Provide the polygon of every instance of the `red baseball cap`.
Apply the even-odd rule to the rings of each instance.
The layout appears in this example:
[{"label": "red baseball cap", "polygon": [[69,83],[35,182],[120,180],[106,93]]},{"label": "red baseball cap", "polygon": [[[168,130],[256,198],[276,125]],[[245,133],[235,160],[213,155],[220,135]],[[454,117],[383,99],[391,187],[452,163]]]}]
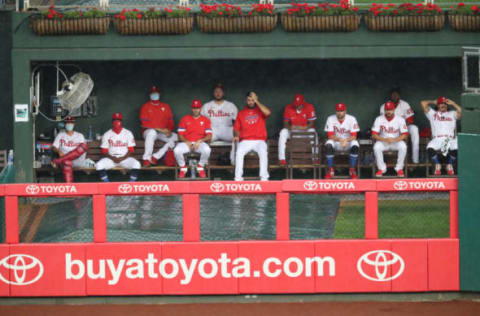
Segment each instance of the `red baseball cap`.
[{"label": "red baseball cap", "polygon": [[304,101],[304,96],[301,94],[296,94],[294,98],[294,105],[297,106],[303,105]]},{"label": "red baseball cap", "polygon": [[395,103],[391,101],[387,101],[384,106],[384,109],[387,110],[394,110],[395,108]]},{"label": "red baseball cap", "polygon": [[150,94],[155,92],[159,93],[160,92],[158,88],[156,86],[152,86],[150,89]]},{"label": "red baseball cap", "polygon": [[121,113],[117,112],[115,112],[112,116],[112,120],[123,120],[123,117]]},{"label": "red baseball cap", "polygon": [[66,116],[64,120],[65,123],[75,123],[75,118],[72,116]]},{"label": "red baseball cap", "polygon": [[191,108],[201,108],[202,106],[202,102],[200,100],[196,99],[195,99],[192,101]]},{"label": "red baseball cap", "polygon": [[335,106],[335,110],[338,111],[346,111],[346,105],[343,103],[337,103]]},{"label": "red baseball cap", "polygon": [[442,97],[438,97],[437,100],[437,105],[439,105],[443,103],[446,103],[447,98],[443,96]]}]

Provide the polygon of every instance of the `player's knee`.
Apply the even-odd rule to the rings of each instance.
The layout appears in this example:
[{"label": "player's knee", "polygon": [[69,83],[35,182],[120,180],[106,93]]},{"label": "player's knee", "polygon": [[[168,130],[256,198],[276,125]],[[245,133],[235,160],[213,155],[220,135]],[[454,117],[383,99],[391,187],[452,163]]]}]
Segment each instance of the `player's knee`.
[{"label": "player's knee", "polygon": [[140,169],[141,167],[141,165],[139,161],[137,160],[136,159],[132,165],[132,169]]},{"label": "player's knee", "polygon": [[358,155],[359,149],[360,148],[356,145],[355,145],[353,146],[352,146],[350,150],[350,154],[357,155]]},{"label": "player's knee", "polygon": [[429,157],[432,158],[435,156],[436,156],[436,150],[432,148],[427,148],[427,152]]},{"label": "player's knee", "polygon": [[284,128],[280,131],[279,137],[284,138],[288,138],[288,129]]},{"label": "player's knee", "polygon": [[325,146],[325,150],[327,155],[333,155],[334,153],[334,149],[332,144],[330,143],[326,143]]},{"label": "player's knee", "polygon": [[153,129],[147,129],[144,133],[144,135],[145,139],[150,138],[155,138],[157,136],[157,132]]},{"label": "player's knee", "polygon": [[458,153],[458,150],[449,150],[448,155],[449,153],[449,156],[456,158]]},{"label": "player's knee", "polygon": [[405,142],[401,141],[400,143],[399,141],[398,147],[399,145],[399,150],[405,151],[407,150],[407,146]]},{"label": "player's knee", "polygon": [[211,148],[208,146],[206,146],[204,150],[205,154],[210,155],[211,151]]}]

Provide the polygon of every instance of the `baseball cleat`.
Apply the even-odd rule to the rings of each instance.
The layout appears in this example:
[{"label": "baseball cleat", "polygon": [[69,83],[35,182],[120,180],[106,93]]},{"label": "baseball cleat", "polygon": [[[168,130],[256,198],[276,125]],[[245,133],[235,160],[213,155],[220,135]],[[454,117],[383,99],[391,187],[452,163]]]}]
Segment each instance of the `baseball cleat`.
[{"label": "baseball cleat", "polygon": [[156,165],[158,163],[158,159],[157,159],[154,157],[151,158],[151,163],[152,165]]},{"label": "baseball cleat", "polygon": [[205,178],[207,177],[204,169],[203,166],[199,165],[198,164],[197,170],[200,178]]},{"label": "baseball cleat", "polygon": [[453,166],[452,164],[447,164],[446,168],[447,170],[447,174],[450,175],[454,175],[454,171]]},{"label": "baseball cleat", "polygon": [[188,169],[186,167],[182,167],[180,170],[179,175],[178,173],[178,178],[185,178],[185,176],[187,172]]},{"label": "baseball cleat", "polygon": [[358,177],[354,168],[350,168],[349,170],[349,174],[351,179],[357,179]]},{"label": "baseball cleat", "polygon": [[280,165],[286,166],[287,164],[286,160],[284,159],[282,159],[279,161]]},{"label": "baseball cleat", "polygon": [[398,170],[397,172],[397,176],[400,177],[405,177],[403,170]]},{"label": "baseball cleat", "polygon": [[375,175],[377,177],[382,177],[384,173],[382,170],[378,170]]},{"label": "baseball cleat", "polygon": [[147,167],[151,165],[150,161],[148,160],[143,160],[143,167]]},{"label": "baseball cleat", "polygon": [[437,176],[441,175],[441,164],[435,164],[435,168],[434,175]]},{"label": "baseball cleat", "polygon": [[334,177],[335,174],[334,169],[335,168],[331,167],[330,168],[329,167],[325,176],[325,179],[332,179],[330,178]]}]

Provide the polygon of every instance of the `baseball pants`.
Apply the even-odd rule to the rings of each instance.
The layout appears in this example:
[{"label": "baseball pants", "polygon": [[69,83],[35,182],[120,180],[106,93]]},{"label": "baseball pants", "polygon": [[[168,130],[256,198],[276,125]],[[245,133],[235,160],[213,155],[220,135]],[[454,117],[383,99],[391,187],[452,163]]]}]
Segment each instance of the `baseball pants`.
[{"label": "baseball pants", "polygon": [[402,170],[404,166],[404,162],[406,155],[407,151],[407,147],[406,142],[402,141],[394,143],[389,143],[377,141],[373,147],[375,157],[376,161],[377,167],[380,170],[385,174],[387,167],[384,161],[383,152],[386,151],[398,151],[397,158],[397,162],[395,168],[396,171]]},{"label": "baseball pants", "polygon": [[418,163],[419,161],[419,131],[417,126],[412,124],[411,124],[409,125],[408,126],[408,131],[412,146],[412,159],[413,163]]},{"label": "baseball pants", "polygon": [[[178,165],[181,167],[185,166],[185,161],[184,154],[188,153],[191,151],[187,144],[184,142],[182,142],[177,144],[174,150],[175,157]],[[211,148],[210,147],[207,143],[203,142],[202,142],[197,149],[197,150],[192,151],[200,154],[200,159],[199,163],[201,166],[205,166],[208,162],[209,157],[211,152]]]},{"label": "baseball pants", "polygon": [[[278,149],[278,159],[281,160],[285,160],[286,144],[287,140],[290,139],[290,130],[286,128],[283,128],[280,132],[279,136]],[[305,131],[311,132],[315,132],[315,129],[311,128]],[[318,142],[317,136],[315,140],[315,146],[316,144],[317,146]],[[312,151],[313,153],[316,148],[316,145]]]},{"label": "baseball pants", "polygon": [[113,168],[119,166],[126,169],[140,169],[141,165],[139,161],[132,157],[129,157],[123,160],[118,163],[116,163],[108,157],[104,157],[96,163],[96,169],[97,171],[102,170],[108,170]]},{"label": "baseball pants", "polygon": [[[221,141],[232,142],[233,138],[233,127],[225,128],[212,127],[212,142],[217,141]],[[232,143],[232,147],[230,153],[230,160],[233,165],[235,161],[234,155],[235,151],[235,145],[236,144]]]},{"label": "baseball pants", "polygon": [[[145,147],[145,151],[143,156],[143,160],[151,160],[152,156],[157,160],[161,159],[170,148],[173,149],[175,146],[175,142],[178,141],[178,137],[176,133],[172,133],[170,137],[168,137],[163,133],[159,132],[154,129],[146,129],[143,134],[145,141],[144,145]],[[157,152],[153,154],[154,144],[157,139],[161,141],[165,142],[165,145],[160,148]]]},{"label": "baseball pants", "polygon": [[427,145],[427,149],[430,148],[435,149],[433,150],[438,151],[442,150],[442,147],[446,146],[448,143],[448,149],[443,151],[447,152],[449,150],[458,150],[458,143],[457,138],[452,139],[447,137],[434,137]]},{"label": "baseball pants", "polygon": [[334,141],[331,139],[330,139],[324,144],[326,145],[331,144],[334,150],[335,151],[348,151],[354,146],[360,147],[358,141],[356,140],[354,140],[350,142],[348,142],[346,147],[342,147],[341,143],[339,142]]},{"label": "baseball pants", "polygon": [[259,173],[261,181],[267,181],[269,177],[268,170],[268,150],[267,143],[262,140],[244,140],[239,143],[237,147],[235,169],[235,181],[243,181],[243,173],[244,157],[248,152],[253,151],[257,153],[259,157]]}]

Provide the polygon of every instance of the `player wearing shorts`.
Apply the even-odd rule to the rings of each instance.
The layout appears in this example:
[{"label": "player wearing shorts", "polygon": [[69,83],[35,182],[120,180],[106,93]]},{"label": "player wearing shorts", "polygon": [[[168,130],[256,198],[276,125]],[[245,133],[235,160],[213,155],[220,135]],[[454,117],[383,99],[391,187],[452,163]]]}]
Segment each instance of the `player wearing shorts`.
[{"label": "player wearing shorts", "polygon": [[[410,139],[411,139],[412,149],[412,163],[419,163],[419,132],[418,128],[414,123],[414,112],[408,103],[400,99],[400,92],[398,88],[393,88],[390,93],[390,101],[395,104],[395,110],[394,114],[403,118],[406,122]],[[383,115],[385,114],[384,103],[380,108],[380,114]]]},{"label": "player wearing shorts", "polygon": [[[178,139],[177,134],[173,132],[174,126],[174,122],[172,112],[170,106],[166,103],[160,102],[160,92],[154,85],[150,90],[150,101],[143,104],[140,110],[140,119],[142,130],[142,134],[145,140],[145,151],[143,157],[143,166],[155,165],[166,153],[165,161],[168,166],[171,160],[173,166],[173,154],[172,150],[175,146],[175,143]],[[154,148],[154,144],[157,139],[166,143],[155,153],[153,153]]]},{"label": "player wearing shorts", "polygon": [[235,181],[243,181],[243,172],[244,156],[251,151],[255,151],[259,157],[259,169],[260,179],[263,181],[267,181],[269,177],[268,170],[268,147],[266,142],[267,138],[266,123],[266,119],[271,113],[270,109],[259,101],[255,92],[252,91],[247,93],[246,102],[247,104],[245,108],[239,112],[234,125],[234,135],[233,142],[239,142],[236,153],[235,174]]},{"label": "player wearing shorts", "polygon": [[134,152],[135,142],[133,134],[122,126],[122,121],[123,119],[122,114],[117,112],[112,115],[112,128],[105,133],[102,137],[101,146],[102,153],[106,156],[96,163],[96,169],[99,173],[101,180],[105,182],[109,182],[107,171],[117,166],[127,169],[130,169],[130,181],[137,181],[139,171],[141,167],[141,163],[132,156]]},{"label": "player wearing shorts", "polygon": [[56,137],[53,144],[53,151],[59,155],[59,158],[53,160],[51,164],[55,167],[60,166],[64,177],[64,182],[73,182],[74,179],[73,174],[73,167],[85,167],[85,162],[87,147],[84,136],[81,133],[74,131],[75,118],[71,116],[67,116],[64,121],[65,123],[65,131],[60,132]]},{"label": "player wearing shorts", "polygon": [[[218,84],[214,87],[213,94],[214,99],[208,102],[203,105],[200,114],[210,119],[212,130],[212,142],[217,141],[223,141],[232,142],[233,136],[233,124],[238,114],[238,110],[235,104],[224,99],[225,91],[223,84]],[[233,155],[234,153],[233,142],[232,145],[232,149],[230,153],[230,162],[234,165],[234,159]]]},{"label": "player wearing shorts", "polygon": [[278,157],[280,165],[287,165],[285,155],[286,147],[286,143],[290,136],[290,131],[302,131],[315,132],[314,126],[316,118],[315,110],[312,104],[305,102],[303,94],[297,94],[294,98],[294,102],[287,105],[284,111],[284,128],[280,131],[278,145]]},{"label": "player wearing shorts", "polygon": [[[435,175],[441,175],[441,165],[437,155],[437,151],[441,151],[444,156],[448,156],[449,160],[446,166],[447,174],[452,176],[454,173],[453,165],[457,157],[458,146],[456,126],[457,122],[461,117],[462,110],[460,106],[453,101],[444,97],[440,97],[435,101],[426,100],[421,102],[422,109],[430,122],[432,133],[432,139],[427,145],[427,151],[431,160],[435,165]],[[437,103],[437,110],[433,110],[429,105]],[[448,111],[448,107],[450,104],[455,110]]]},{"label": "player wearing shorts", "polygon": [[398,177],[404,177],[403,167],[407,151],[407,146],[404,141],[408,136],[408,131],[406,123],[402,117],[395,115],[395,105],[392,101],[385,102],[385,114],[377,117],[372,128],[372,138],[376,141],[373,148],[378,170],[375,176],[380,177],[387,172],[387,167],[383,158],[383,152],[391,150],[398,152],[395,170]]},{"label": "player wearing shorts", "polygon": [[325,176],[326,179],[331,179],[334,175],[334,171],[333,162],[335,151],[350,151],[350,163],[349,174],[352,179],[357,179],[358,177],[355,170],[359,151],[359,144],[357,140],[357,134],[359,131],[359,127],[356,118],[346,113],[346,105],[342,103],[337,103],[335,107],[336,114],[329,116],[324,129],[327,134],[328,139],[325,146],[328,170]]},{"label": "player wearing shorts", "polygon": [[200,160],[197,167],[197,170],[200,178],[206,178],[206,174],[204,168],[208,161],[210,155],[211,149],[208,143],[212,137],[212,132],[210,120],[207,117],[200,115],[202,104],[200,100],[193,100],[191,105],[192,115],[184,116],[181,120],[178,127],[178,135],[180,141],[175,148],[174,152],[177,163],[180,167],[179,178],[184,178],[188,169],[185,164],[184,154],[191,152],[200,153]]}]

